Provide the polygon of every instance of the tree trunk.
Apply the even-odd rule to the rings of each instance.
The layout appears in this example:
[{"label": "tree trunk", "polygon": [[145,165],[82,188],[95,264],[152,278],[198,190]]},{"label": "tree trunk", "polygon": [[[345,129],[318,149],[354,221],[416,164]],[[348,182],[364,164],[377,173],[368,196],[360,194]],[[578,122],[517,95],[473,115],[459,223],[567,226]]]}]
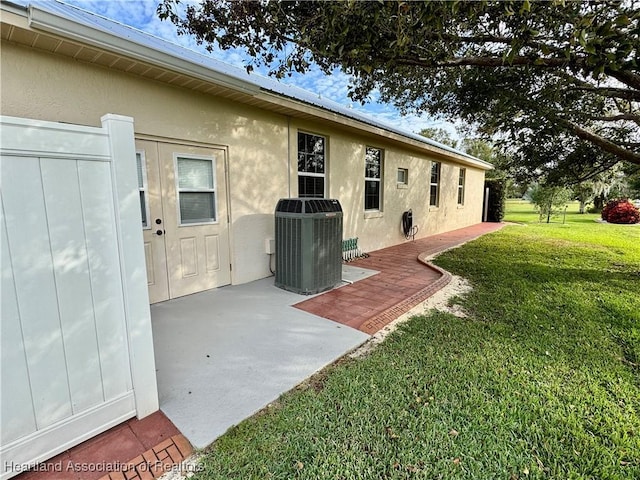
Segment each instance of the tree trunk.
[{"label": "tree trunk", "polygon": [[604,204],[605,198],[603,193],[601,193],[594,198],[594,208],[600,211],[601,211],[604,206]]},{"label": "tree trunk", "polygon": [[586,207],[586,201],[585,203],[584,199],[580,199],[579,202],[579,213],[584,215]]}]

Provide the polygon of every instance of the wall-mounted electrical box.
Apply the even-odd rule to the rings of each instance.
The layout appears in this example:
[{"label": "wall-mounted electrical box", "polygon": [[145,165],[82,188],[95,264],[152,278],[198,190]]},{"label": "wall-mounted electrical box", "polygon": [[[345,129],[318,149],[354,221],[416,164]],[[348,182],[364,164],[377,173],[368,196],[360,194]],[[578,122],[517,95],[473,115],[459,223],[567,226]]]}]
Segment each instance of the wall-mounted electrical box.
[{"label": "wall-mounted electrical box", "polygon": [[269,239],[269,238],[265,240],[265,249],[266,253],[270,255],[275,253],[275,239]]}]

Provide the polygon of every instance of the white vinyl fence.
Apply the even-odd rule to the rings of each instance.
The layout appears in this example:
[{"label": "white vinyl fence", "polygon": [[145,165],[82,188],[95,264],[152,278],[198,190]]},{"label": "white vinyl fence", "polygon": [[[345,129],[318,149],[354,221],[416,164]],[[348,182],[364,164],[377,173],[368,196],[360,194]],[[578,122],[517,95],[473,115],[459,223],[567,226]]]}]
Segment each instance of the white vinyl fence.
[{"label": "white vinyl fence", "polygon": [[133,119],[116,115],[103,116],[102,129],[0,116],[1,248],[1,304],[0,439],[1,479],[9,478],[37,462],[43,461],[133,416],[143,417],[157,410],[158,403],[137,182]]}]

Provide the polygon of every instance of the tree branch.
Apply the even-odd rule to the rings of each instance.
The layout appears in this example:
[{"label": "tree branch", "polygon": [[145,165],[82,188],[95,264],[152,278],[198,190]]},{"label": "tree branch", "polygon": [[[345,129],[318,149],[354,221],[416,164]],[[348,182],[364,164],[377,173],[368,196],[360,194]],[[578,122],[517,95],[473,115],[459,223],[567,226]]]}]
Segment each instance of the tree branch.
[{"label": "tree branch", "polygon": [[523,56],[518,56],[508,60],[501,57],[484,57],[465,57],[455,58],[437,61],[424,58],[419,58],[397,57],[398,64],[410,66],[435,67],[479,66],[480,67],[501,67],[524,66],[532,66],[554,68],[565,67],[571,63],[578,64],[583,62],[575,58],[572,62],[564,58],[544,58],[540,57],[534,58]]},{"label": "tree branch", "polygon": [[589,120],[606,122],[629,121],[633,122],[640,125],[640,116],[636,113],[619,113],[608,115],[589,115],[582,111],[568,110],[563,110],[562,113],[564,115],[582,115]]},{"label": "tree branch", "polygon": [[605,68],[605,73],[610,76],[616,79],[622,83],[636,90],[640,90],[640,75],[629,71],[624,71],[622,70],[618,71]]},{"label": "tree branch", "polygon": [[610,153],[623,160],[640,165],[640,154],[628,149],[621,147],[620,145],[613,142],[583,128],[569,120],[558,118],[558,121],[568,127],[576,136],[597,146],[606,152]]},{"label": "tree branch", "polygon": [[592,86],[585,82],[582,86],[568,87],[567,90],[572,91],[579,91],[590,92],[599,95],[611,98],[617,98],[632,101],[640,101],[640,91],[611,87],[598,87]]},{"label": "tree branch", "polygon": [[590,172],[586,173],[583,175],[578,177],[576,183],[581,183],[590,180],[599,175],[611,169],[613,165],[611,164],[605,164],[607,165],[602,165],[595,169]]},{"label": "tree branch", "polygon": [[[453,44],[471,44],[481,46],[493,43],[495,44],[510,45],[514,42],[515,38],[511,36],[500,36],[488,33],[480,35],[471,35],[467,36],[451,34],[436,33],[432,34],[427,34],[421,37],[426,44],[432,41],[440,41],[444,40]],[[558,41],[554,38],[548,38],[536,37],[536,40],[532,39],[527,39],[522,46],[540,50],[544,49],[550,52],[562,53],[565,50],[561,47],[538,40],[547,40]],[[429,46],[415,45],[428,52]]]},{"label": "tree branch", "polygon": [[639,125],[640,125],[640,116],[628,113],[622,113],[617,115],[607,116],[589,116],[588,118],[595,121],[601,121],[610,122],[621,121],[626,120],[631,121]]}]

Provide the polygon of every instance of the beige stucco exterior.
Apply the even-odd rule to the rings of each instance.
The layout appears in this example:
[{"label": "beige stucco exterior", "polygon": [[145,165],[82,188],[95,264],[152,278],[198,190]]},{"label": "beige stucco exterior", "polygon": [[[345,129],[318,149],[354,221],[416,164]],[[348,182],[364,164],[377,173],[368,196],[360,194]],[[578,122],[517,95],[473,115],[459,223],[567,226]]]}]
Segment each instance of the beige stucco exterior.
[{"label": "beige stucco exterior", "polygon": [[[270,276],[269,257],[265,250],[265,240],[274,237],[274,209],[278,198],[297,196],[297,130],[324,135],[327,140],[326,196],[340,201],[344,211],[344,238],[358,237],[361,250],[370,251],[406,241],[400,229],[402,212],[410,208],[420,237],[481,222],[484,170],[470,165],[463,165],[437,151],[430,153],[411,142],[402,143],[394,136],[378,135],[323,118],[313,119],[309,114],[299,117],[250,105],[220,96],[166,83],[160,77],[156,80],[3,40],[1,60],[1,101],[0,112],[4,115],[97,126],[106,112],[134,117],[136,137],[192,143],[220,147],[226,152],[228,199],[231,247],[232,283],[239,284]],[[364,212],[364,157],[366,145],[384,150],[383,197],[381,212]],[[428,207],[431,161],[442,161],[439,208]],[[460,167],[466,168],[465,201],[463,206],[457,204],[458,176]],[[406,168],[409,172],[408,187],[399,186],[396,181],[397,168]]]}]

